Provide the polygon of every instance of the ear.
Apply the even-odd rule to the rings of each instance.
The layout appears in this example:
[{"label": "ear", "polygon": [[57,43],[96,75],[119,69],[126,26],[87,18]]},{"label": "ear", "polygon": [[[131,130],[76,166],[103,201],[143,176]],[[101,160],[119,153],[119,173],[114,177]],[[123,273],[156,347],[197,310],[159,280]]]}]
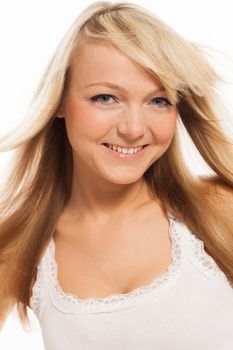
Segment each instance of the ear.
[{"label": "ear", "polygon": [[64,112],[64,108],[62,105],[58,110],[56,114],[56,117],[59,118],[64,118],[65,114]]}]

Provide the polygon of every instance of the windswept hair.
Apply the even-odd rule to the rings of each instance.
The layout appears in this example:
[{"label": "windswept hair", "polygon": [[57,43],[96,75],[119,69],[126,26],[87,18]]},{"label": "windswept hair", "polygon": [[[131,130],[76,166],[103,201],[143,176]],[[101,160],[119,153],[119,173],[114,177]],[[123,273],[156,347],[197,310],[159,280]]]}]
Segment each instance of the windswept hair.
[{"label": "windswept hair", "polygon": [[[177,105],[179,123],[169,147],[144,174],[154,196],[160,200],[164,208],[187,225],[192,232],[204,242],[206,252],[211,255],[219,267],[233,284],[233,218],[231,211],[225,208],[232,204],[233,181],[233,161],[232,142],[220,123],[223,116],[218,114],[215,109],[216,104],[219,99],[216,87],[223,79],[214,69],[206,57],[200,45],[184,39],[156,16],[138,5],[125,2],[112,3],[103,1],[95,2],[80,14],[60,43],[45,71],[33,97],[29,117],[12,132],[0,140],[0,152],[15,150],[14,156],[1,198],[0,210],[0,319],[4,320],[13,306],[17,305],[17,311],[23,326],[30,324],[26,308],[29,304],[30,290],[37,272],[37,266],[55,229],[57,221],[70,197],[73,167],[72,150],[67,137],[64,119],[56,117],[64,102],[70,81],[72,61],[87,40],[97,42],[102,41],[114,46],[149,72],[160,79],[173,103]],[[200,155],[214,174],[209,177],[198,177],[192,174],[182,156],[180,127],[184,127]]]}]

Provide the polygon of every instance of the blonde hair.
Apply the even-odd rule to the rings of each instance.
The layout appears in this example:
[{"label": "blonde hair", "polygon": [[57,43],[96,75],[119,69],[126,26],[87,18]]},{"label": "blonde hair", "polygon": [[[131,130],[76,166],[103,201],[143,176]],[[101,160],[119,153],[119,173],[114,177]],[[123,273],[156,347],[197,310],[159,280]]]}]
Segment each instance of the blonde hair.
[{"label": "blonde hair", "polygon": [[95,2],[84,10],[75,21],[59,45],[44,74],[33,98],[30,118],[14,131],[0,140],[0,152],[16,149],[0,205],[1,210],[0,225],[0,317],[4,319],[15,303],[20,318],[24,327],[29,322],[26,305],[29,305],[29,292],[37,270],[37,266],[47,245],[53,234],[58,219],[70,195],[72,178],[72,150],[68,140],[63,118],[55,118],[63,104],[70,81],[72,60],[87,40],[102,41],[113,45],[161,80],[171,99],[177,106],[179,114],[179,123],[184,126],[201,156],[213,171],[213,178],[201,181],[190,172],[182,157],[179,128],[175,132],[174,136],[166,152],[148,169],[144,175],[155,197],[159,198],[164,208],[186,224],[205,244],[205,249],[214,259],[231,283],[233,282],[233,228],[231,214],[224,210],[226,202],[231,203],[231,196],[226,194],[233,192],[233,182],[232,143],[225,134],[213,108],[218,98],[214,84],[222,80],[207,60],[200,46],[184,39],[153,14],[138,5],[125,2]]}]

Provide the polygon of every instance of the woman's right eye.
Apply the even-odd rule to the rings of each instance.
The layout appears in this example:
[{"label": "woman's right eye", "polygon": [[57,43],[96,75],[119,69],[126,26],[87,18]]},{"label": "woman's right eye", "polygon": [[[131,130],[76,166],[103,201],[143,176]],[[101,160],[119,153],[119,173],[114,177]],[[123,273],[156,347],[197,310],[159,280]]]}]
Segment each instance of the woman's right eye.
[{"label": "woman's right eye", "polygon": [[[107,104],[109,103],[105,103],[109,101],[108,99],[109,97],[113,99],[114,100],[115,100],[114,96],[106,94],[101,94],[94,96],[89,99],[93,102],[100,102],[102,104]],[[103,99],[104,97],[106,98],[107,96],[107,99]]]}]

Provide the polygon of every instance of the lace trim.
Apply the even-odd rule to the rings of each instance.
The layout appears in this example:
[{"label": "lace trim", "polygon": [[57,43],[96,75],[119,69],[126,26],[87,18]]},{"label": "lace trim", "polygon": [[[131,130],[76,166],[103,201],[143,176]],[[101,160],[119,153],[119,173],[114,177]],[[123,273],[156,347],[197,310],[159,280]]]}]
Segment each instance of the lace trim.
[{"label": "lace trim", "polygon": [[193,251],[195,258],[196,261],[204,273],[205,271],[215,277],[219,278],[223,281],[229,283],[229,281],[224,273],[218,266],[213,258],[209,255],[207,253],[204,249],[204,242],[200,240],[197,236],[192,233],[191,234],[191,242],[193,246]]},{"label": "lace trim", "polygon": [[30,299],[30,306],[37,316],[39,316],[41,310],[42,298],[42,272],[40,264],[39,264],[37,268],[37,275],[36,280],[33,286],[32,291],[32,295]]},{"label": "lace trim", "polygon": [[139,287],[134,289],[128,293],[122,294],[119,293],[110,295],[105,297],[100,297],[80,298],[76,295],[63,291],[57,279],[57,266],[55,258],[55,244],[52,237],[49,245],[50,259],[49,263],[50,267],[50,273],[52,280],[53,285],[55,288],[56,292],[62,300],[68,303],[76,304],[84,306],[90,306],[103,305],[105,306],[122,303],[124,304],[136,299],[158,288],[169,284],[169,282],[177,275],[177,271],[181,265],[182,257],[183,256],[181,247],[180,238],[180,233],[177,232],[177,228],[175,224],[176,219],[170,214],[168,216],[170,224],[169,230],[169,234],[171,238],[172,243],[171,248],[172,258],[172,262],[168,268],[166,272],[159,275],[154,279],[148,285]]},{"label": "lace trim", "polygon": [[[169,233],[172,243],[171,249],[172,257],[172,262],[165,273],[160,274],[147,285],[136,288],[126,294],[114,294],[104,297],[93,297],[80,299],[77,295],[63,291],[57,279],[57,266],[55,258],[55,245],[52,237],[48,246],[49,258],[49,270],[53,286],[54,286],[57,294],[62,300],[69,304],[75,304],[81,306],[109,306],[121,303],[122,304],[126,304],[148,293],[166,286],[169,288],[171,280],[175,278],[180,267],[183,256],[181,240],[181,236],[186,234],[182,230],[178,234],[177,229],[176,218],[169,214],[168,216],[170,224]],[[225,274],[219,268],[213,258],[206,253],[204,249],[204,243],[188,229],[188,238],[191,243],[192,254],[196,263],[204,273],[211,275],[220,279],[225,283],[230,284],[230,283]],[[42,297],[42,276],[41,265],[39,264],[37,268],[37,277],[32,290],[32,295],[30,299],[30,305],[38,317],[41,311]]]}]

